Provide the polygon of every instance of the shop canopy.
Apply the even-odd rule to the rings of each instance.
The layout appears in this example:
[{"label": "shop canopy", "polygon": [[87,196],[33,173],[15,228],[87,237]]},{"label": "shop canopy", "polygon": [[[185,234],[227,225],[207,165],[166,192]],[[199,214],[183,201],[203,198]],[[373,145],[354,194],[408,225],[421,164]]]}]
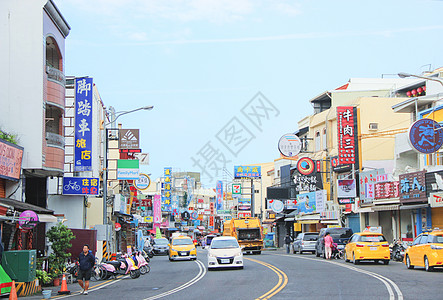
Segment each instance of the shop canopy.
[{"label": "shop canopy", "polygon": [[20,211],[31,210],[39,214],[52,214],[55,212],[54,211],[28,203],[16,200],[7,198],[0,198],[0,204],[13,207],[16,210]]}]

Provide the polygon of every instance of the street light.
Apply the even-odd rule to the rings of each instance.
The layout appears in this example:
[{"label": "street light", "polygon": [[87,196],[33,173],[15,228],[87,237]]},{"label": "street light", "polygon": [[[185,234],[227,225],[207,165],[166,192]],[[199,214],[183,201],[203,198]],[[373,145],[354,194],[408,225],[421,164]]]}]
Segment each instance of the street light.
[{"label": "street light", "polygon": [[[117,113],[111,112],[114,117],[110,122],[102,124],[105,130],[104,153],[103,158],[104,156],[104,164],[103,181],[104,185],[103,194],[103,223],[106,227],[106,241],[108,241],[107,210],[107,200],[108,192],[107,194],[108,166],[108,130],[107,126],[115,122],[120,116],[138,111],[143,110],[152,110],[155,106],[144,106],[139,108],[128,111],[122,111]],[[111,130],[117,128],[109,128]]]},{"label": "street light", "polygon": [[433,77],[417,75],[407,73],[403,72],[401,72],[397,74],[400,78],[404,78],[411,77],[419,78],[427,80],[435,81],[440,83],[443,87],[443,81],[441,79]]}]

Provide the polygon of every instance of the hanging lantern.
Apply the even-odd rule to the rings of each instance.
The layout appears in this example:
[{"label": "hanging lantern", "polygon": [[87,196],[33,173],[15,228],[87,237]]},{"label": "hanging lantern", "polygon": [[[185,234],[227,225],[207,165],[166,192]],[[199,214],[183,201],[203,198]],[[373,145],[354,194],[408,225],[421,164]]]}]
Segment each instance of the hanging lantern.
[{"label": "hanging lantern", "polygon": [[423,86],[422,88],[425,93],[426,91],[426,86]]},{"label": "hanging lantern", "polygon": [[413,96],[417,95],[417,92],[414,88],[411,92]]},{"label": "hanging lantern", "polygon": [[421,94],[423,91],[423,90],[420,86],[417,90],[418,94],[421,95]]},{"label": "hanging lantern", "polygon": [[408,97],[411,97],[412,93],[411,95],[411,91],[407,91],[406,94]]}]

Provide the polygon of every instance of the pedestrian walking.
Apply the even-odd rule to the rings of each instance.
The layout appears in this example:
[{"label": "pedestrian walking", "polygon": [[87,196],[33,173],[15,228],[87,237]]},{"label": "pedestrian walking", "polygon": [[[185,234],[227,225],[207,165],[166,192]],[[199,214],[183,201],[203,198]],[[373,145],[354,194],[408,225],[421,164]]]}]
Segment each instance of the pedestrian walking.
[{"label": "pedestrian walking", "polygon": [[87,295],[88,293],[89,285],[89,281],[91,277],[93,268],[95,263],[95,258],[91,251],[89,249],[89,245],[85,244],[83,247],[83,251],[80,253],[79,257],[79,261],[78,282],[80,286],[83,290],[80,294]]},{"label": "pedestrian walking", "polygon": [[289,254],[290,252],[290,244],[291,244],[293,240],[292,239],[289,235],[290,234],[286,234],[286,236],[284,240],[286,248],[286,253]]},{"label": "pedestrian walking", "polygon": [[325,255],[326,259],[331,259],[332,251],[333,242],[333,238],[331,237],[329,232],[326,232],[324,237],[325,251]]}]

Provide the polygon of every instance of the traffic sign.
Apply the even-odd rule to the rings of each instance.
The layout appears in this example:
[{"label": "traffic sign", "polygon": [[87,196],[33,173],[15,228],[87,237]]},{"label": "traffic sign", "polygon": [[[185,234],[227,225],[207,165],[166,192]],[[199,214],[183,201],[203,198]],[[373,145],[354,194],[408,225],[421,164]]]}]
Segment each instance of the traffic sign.
[{"label": "traffic sign", "polygon": [[232,194],[235,195],[240,195],[241,193],[241,184],[232,184]]}]

